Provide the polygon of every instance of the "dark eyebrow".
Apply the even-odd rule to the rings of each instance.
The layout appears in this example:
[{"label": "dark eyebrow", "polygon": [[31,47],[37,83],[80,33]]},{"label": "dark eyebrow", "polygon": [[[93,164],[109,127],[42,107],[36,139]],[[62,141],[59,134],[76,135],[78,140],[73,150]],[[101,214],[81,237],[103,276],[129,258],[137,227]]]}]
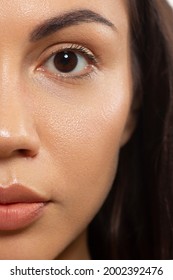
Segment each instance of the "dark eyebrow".
[{"label": "dark eyebrow", "polygon": [[76,10],[65,13],[56,17],[51,18],[39,25],[34,29],[30,35],[30,40],[31,42],[35,42],[56,32],[62,29],[73,25],[77,25],[81,23],[86,23],[97,22],[116,29],[113,23],[101,15],[90,10],[84,9],[86,10]]}]

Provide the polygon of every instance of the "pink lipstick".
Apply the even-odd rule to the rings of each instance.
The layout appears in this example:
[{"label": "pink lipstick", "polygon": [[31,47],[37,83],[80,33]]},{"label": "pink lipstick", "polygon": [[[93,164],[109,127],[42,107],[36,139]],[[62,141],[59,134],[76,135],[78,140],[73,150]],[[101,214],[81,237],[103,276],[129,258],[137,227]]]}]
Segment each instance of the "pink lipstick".
[{"label": "pink lipstick", "polygon": [[28,226],[32,223],[37,220],[43,215],[45,207],[47,203],[45,199],[39,195],[28,188],[20,184],[13,184],[6,187],[0,187],[0,231],[16,230],[24,228]]}]

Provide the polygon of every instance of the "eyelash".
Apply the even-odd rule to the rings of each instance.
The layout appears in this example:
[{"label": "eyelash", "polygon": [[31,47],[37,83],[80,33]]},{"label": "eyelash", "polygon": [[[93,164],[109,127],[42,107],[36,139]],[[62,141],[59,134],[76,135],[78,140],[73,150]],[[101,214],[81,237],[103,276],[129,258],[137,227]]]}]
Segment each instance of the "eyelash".
[{"label": "eyelash", "polygon": [[[77,44],[70,44],[70,45],[63,47],[62,45],[57,51],[57,47],[53,46],[56,49],[52,51],[51,50],[51,54],[45,54],[45,53],[42,55],[47,57],[42,59],[42,61],[38,67],[37,66],[37,70],[41,71],[56,79],[65,80],[77,80],[81,79],[92,78],[92,74],[95,74],[97,69],[99,65],[98,60],[98,56],[96,59],[96,56],[87,48],[81,45]],[[46,69],[46,67],[44,66],[48,61],[59,53],[61,53],[62,52],[71,52],[76,53],[83,56],[87,62],[88,63],[87,66],[91,66],[89,71],[86,73],[74,75],[75,74],[65,74],[57,71],[57,73],[54,73]],[[48,53],[50,53],[50,49],[49,51],[48,49]]]}]

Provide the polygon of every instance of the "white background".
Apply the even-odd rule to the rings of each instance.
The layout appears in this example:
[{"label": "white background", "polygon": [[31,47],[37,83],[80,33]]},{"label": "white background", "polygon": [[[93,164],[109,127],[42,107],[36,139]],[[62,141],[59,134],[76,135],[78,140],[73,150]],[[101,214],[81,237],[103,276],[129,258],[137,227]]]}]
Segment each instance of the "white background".
[{"label": "white background", "polygon": [[173,7],[173,0],[168,0],[168,2],[170,2]]},{"label": "white background", "polygon": [[[129,260],[113,260],[105,260],[99,261],[95,260],[78,260],[80,261],[72,260],[56,260],[49,261],[41,260],[35,260],[37,261],[29,260],[18,260],[14,261],[14,260],[9,261],[1,260],[0,271],[0,279],[7,280],[18,280],[20,279],[29,280],[33,279],[38,280],[88,280],[115,280],[113,279],[122,280],[172,280],[173,270],[173,260],[133,260],[135,261]],[[27,274],[22,277],[22,273],[19,277],[19,271],[17,275],[11,275],[11,269],[15,269],[16,265],[18,270],[23,270],[25,274],[25,269],[32,268],[35,270],[38,269],[42,270],[47,269],[53,268],[53,270],[62,271],[62,273],[58,275],[48,275],[50,276],[42,275],[37,275]],[[139,268],[140,272],[145,271],[149,268],[152,273],[145,272],[141,275],[138,273],[137,275],[129,273],[134,267]],[[75,270],[83,272],[87,270],[94,270],[94,274],[86,274],[82,273],[75,275]],[[127,268],[126,275],[116,274],[114,272],[114,268],[116,268],[117,272],[123,272]],[[70,268],[71,275],[65,275],[64,270],[66,266],[69,270]],[[154,275],[153,274],[156,268],[156,271]],[[108,273],[105,274],[106,270]]]}]

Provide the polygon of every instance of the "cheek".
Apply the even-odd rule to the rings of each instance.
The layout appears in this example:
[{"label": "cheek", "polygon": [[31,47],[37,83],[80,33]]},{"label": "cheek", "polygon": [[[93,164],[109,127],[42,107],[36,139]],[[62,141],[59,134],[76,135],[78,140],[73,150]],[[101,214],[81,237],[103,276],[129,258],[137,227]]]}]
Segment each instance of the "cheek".
[{"label": "cheek", "polygon": [[50,106],[44,111],[44,115],[40,116],[40,122],[44,120],[44,130],[40,130],[40,136],[49,158],[50,168],[52,177],[56,182],[57,187],[51,190],[54,198],[61,202],[64,208],[65,219],[69,221],[69,225],[74,224],[74,221],[85,224],[89,222],[101,206],[107,195],[111,187],[116,172],[120,146],[120,141],[127,117],[129,105],[129,93],[121,85],[115,89],[114,86],[110,87],[108,93],[106,87],[102,86],[92,89],[88,95],[87,90],[83,90],[82,94],[89,97],[82,101],[82,99],[76,99],[76,103],[71,101],[65,102],[61,100],[51,102]]}]

